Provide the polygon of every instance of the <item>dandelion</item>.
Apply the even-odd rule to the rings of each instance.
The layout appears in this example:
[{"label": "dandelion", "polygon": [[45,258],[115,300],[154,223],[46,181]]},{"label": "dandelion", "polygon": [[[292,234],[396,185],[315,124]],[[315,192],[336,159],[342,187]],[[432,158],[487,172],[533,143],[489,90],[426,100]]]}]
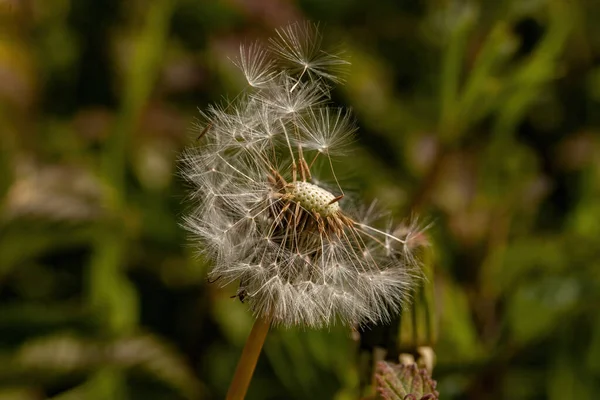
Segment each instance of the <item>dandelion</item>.
[{"label": "dandelion", "polygon": [[[186,228],[203,243],[203,250],[214,263],[209,279],[224,285],[234,282],[239,284],[237,297],[246,302],[257,318],[252,340],[263,340],[269,325],[322,327],[340,323],[351,326],[389,321],[407,302],[417,275],[416,260],[412,253],[417,229],[415,225],[396,227],[385,221],[373,204],[362,212],[353,212],[335,172],[333,158],[344,156],[356,129],[348,111],[329,106],[330,82],[339,82],[339,68],[347,63],[337,55],[320,50],[321,39],[316,26],[309,24],[294,24],[279,31],[268,48],[242,46],[238,66],[247,78],[250,88],[225,107],[211,106],[203,115],[203,122],[196,127],[202,134],[197,146],[184,154],[184,174],[194,187],[192,197],[198,205],[185,220]],[[330,186],[319,183],[330,180]]]}]

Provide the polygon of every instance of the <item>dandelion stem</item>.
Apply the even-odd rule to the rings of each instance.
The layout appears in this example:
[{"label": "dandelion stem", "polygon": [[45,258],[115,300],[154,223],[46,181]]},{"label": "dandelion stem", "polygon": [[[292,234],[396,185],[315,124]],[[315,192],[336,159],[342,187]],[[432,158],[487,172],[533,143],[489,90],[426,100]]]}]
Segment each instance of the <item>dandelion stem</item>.
[{"label": "dandelion stem", "polygon": [[266,318],[258,317],[255,322],[248,338],[237,366],[235,374],[227,394],[226,400],[240,400],[244,399],[265,340],[271,323],[271,318]]}]

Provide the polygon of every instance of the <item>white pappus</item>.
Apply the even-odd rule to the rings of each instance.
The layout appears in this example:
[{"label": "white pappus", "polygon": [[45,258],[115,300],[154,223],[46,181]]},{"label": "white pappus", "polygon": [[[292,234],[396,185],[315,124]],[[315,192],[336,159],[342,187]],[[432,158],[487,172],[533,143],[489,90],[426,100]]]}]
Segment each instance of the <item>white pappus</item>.
[{"label": "white pappus", "polygon": [[[197,144],[184,152],[182,173],[194,188],[191,198],[196,206],[185,218],[185,226],[201,244],[201,249],[215,262],[209,278],[224,285],[235,281],[239,283],[238,298],[247,301],[254,314],[280,324],[320,327],[339,322],[350,325],[387,321],[402,308],[408,299],[419,274],[412,248],[419,231],[415,225],[392,228],[373,225],[374,205],[362,216],[344,209],[344,194],[333,169],[332,157],[342,157],[356,130],[349,111],[329,106],[330,84],[341,82],[340,71],[348,63],[337,54],[323,51],[317,25],[309,23],[296,23],[278,31],[266,48],[257,43],[240,47],[240,56],[235,62],[248,81],[249,89],[225,107],[211,106],[203,114],[203,122],[197,126],[201,134]],[[331,191],[319,185],[312,177],[318,163],[325,165],[336,184]]]}]

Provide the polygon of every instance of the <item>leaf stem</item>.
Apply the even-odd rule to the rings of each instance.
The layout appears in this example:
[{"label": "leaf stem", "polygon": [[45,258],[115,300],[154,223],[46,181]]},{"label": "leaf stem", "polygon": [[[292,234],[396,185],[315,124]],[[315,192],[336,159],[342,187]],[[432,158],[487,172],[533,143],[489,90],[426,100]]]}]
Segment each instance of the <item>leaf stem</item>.
[{"label": "leaf stem", "polygon": [[265,340],[271,323],[271,318],[266,319],[258,317],[255,322],[244,347],[241,357],[238,363],[234,377],[230,385],[227,395],[226,400],[240,400],[244,399]]}]

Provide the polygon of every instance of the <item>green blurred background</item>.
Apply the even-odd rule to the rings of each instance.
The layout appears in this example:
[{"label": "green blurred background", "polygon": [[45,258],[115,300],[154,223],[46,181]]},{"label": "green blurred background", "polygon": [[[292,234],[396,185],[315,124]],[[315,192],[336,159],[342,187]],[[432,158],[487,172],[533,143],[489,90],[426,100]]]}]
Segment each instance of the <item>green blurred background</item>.
[{"label": "green blurred background", "polygon": [[[299,20],[320,21],[326,43],[341,44],[352,63],[345,85],[335,89],[334,102],[352,107],[358,122],[357,150],[347,169],[349,185],[388,206],[399,219],[414,212],[433,225],[428,232],[433,246],[426,263],[433,268],[438,339],[434,346],[438,359],[433,375],[444,399],[600,399],[600,2],[581,0],[454,1],[450,0],[230,0],[226,1],[178,0],[0,0],[0,399],[223,399],[252,320],[244,305],[231,298],[236,287],[219,288],[206,282],[207,264],[178,224],[187,208],[185,183],[178,176],[178,154],[195,140],[190,128],[198,109],[243,90],[243,78],[231,63],[241,42],[269,37],[274,29]],[[358,399],[358,345],[346,328],[325,331],[275,329],[269,334],[248,399]]]}]

